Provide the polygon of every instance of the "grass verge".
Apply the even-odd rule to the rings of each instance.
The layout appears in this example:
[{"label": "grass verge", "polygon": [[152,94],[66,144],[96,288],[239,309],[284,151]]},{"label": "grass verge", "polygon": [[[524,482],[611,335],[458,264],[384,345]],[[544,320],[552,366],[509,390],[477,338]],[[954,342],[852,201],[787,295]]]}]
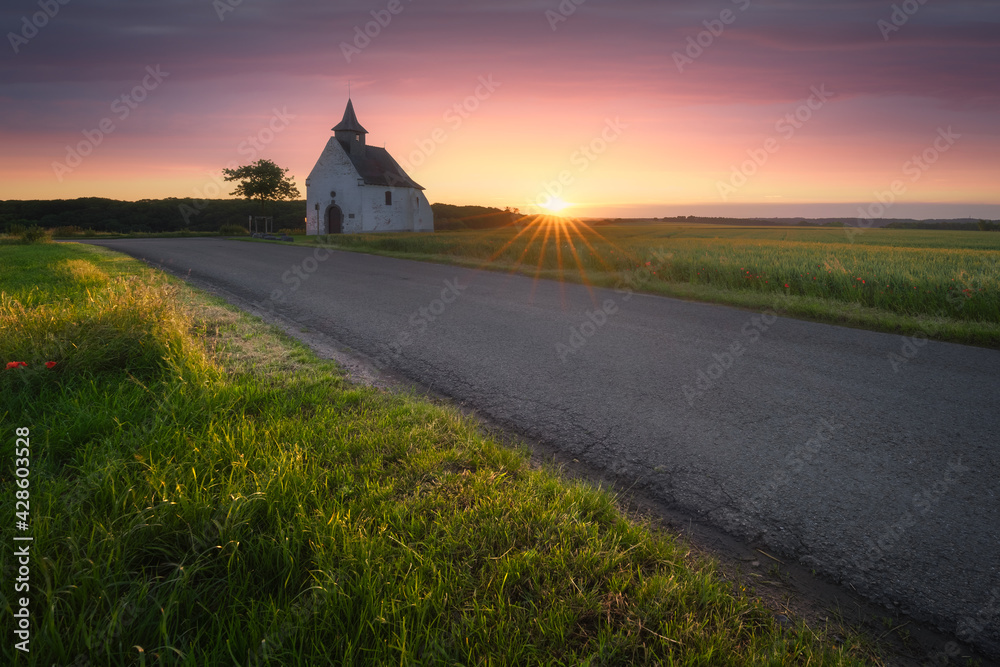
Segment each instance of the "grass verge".
[{"label": "grass verge", "polygon": [[[687,665],[869,665],[874,657],[861,639],[836,643],[821,629],[783,628],[762,604],[670,536],[622,515],[611,494],[530,466],[527,454],[496,444],[458,412],[411,397],[349,385],[337,368],[274,330],[140,264],[99,247],[59,244],[0,249],[0,361],[24,361],[28,366],[0,370],[0,416],[6,460],[12,460],[16,428],[30,428],[30,531],[18,532],[8,520],[0,531],[7,546],[16,534],[33,536],[28,597],[32,616],[31,658],[3,642],[6,664],[169,665],[528,665],[682,664]],[[0,503],[6,517],[14,516],[15,477],[6,465],[0,473]],[[5,582],[19,570],[10,547],[0,553]],[[19,607],[10,586],[0,593],[5,615]]]}]

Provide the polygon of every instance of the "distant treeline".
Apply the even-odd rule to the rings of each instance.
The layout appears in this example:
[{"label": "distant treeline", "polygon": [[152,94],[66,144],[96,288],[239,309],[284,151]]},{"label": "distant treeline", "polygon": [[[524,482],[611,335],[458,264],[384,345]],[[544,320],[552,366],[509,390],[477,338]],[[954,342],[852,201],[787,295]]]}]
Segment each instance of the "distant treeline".
[{"label": "distant treeline", "polygon": [[[856,220],[845,221],[836,219],[742,218],[682,216],[673,217],[633,219],[613,218],[598,219],[588,221],[593,225],[627,224],[657,222],[673,222],[729,226],[770,226],[785,227],[789,226],[810,227],[853,227],[859,225]],[[974,220],[893,220],[873,219],[870,226],[874,228],[926,230],[991,231],[1000,231],[1000,221]]]},{"label": "distant treeline", "polygon": [[779,225],[783,223],[775,221],[762,219],[728,218],[724,217],[702,217],[701,216],[677,216],[673,218],[663,218],[662,221],[669,222],[684,222],[701,224],[718,225],[761,226]]},{"label": "distant treeline", "polygon": [[1000,231],[1000,222],[996,221],[991,221],[981,220],[977,222],[922,222],[918,221],[906,222],[894,222],[885,226],[889,229],[921,229],[925,230],[930,229],[956,230],[975,231]]},{"label": "distant treeline", "polygon": [[435,231],[470,229],[485,229],[502,227],[512,224],[523,217],[517,209],[507,208],[503,210],[494,207],[472,206],[458,206],[446,204],[436,203],[431,205],[435,219]]},{"label": "distant treeline", "polygon": [[628,219],[630,218],[606,218],[588,220],[589,224],[596,226],[605,225],[642,223],[673,222],[697,224],[732,226],[787,226],[794,223],[763,219],[712,217],[688,216],[675,216],[673,217]]},{"label": "distant treeline", "polygon": [[[215,232],[224,226],[237,225],[246,228],[249,216],[262,215],[259,204],[245,200],[146,199],[133,202],[101,198],[81,198],[70,200],[16,200],[0,201],[0,230],[8,232],[14,227],[29,227],[35,225],[47,229],[75,227],[84,230],[115,233],[152,233],[186,231],[199,232]],[[445,204],[433,204],[436,230],[483,229],[507,226],[522,216],[516,210],[476,206],[456,206]],[[266,214],[273,217],[274,229],[303,229],[306,207],[305,201],[270,202]]]},{"label": "distant treeline", "polygon": [[[121,233],[151,233],[185,231],[217,232],[223,225],[238,225],[246,229],[249,215],[261,215],[260,204],[244,200],[202,200],[170,198],[159,200],[146,199],[133,202],[101,198],[81,198],[70,200],[16,200],[0,201],[0,228],[7,232],[14,225],[30,226],[37,225],[43,228],[74,227],[102,232]],[[304,229],[305,201],[271,202],[266,215],[272,215],[275,229]]]}]

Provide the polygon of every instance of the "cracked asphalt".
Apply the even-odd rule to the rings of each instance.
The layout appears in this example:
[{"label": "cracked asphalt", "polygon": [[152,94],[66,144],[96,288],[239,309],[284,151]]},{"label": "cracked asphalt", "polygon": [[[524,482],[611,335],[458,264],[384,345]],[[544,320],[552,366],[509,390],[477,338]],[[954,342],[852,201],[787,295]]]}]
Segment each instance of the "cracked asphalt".
[{"label": "cracked asphalt", "polygon": [[817,570],[873,600],[927,622],[994,657],[1000,657],[1000,361],[999,351],[935,342],[907,342],[898,336],[794,320],[733,308],[460,268],[351,253],[217,239],[141,239],[97,242],[168,270],[256,312],[268,312],[337,346],[368,356],[372,363],[450,397],[501,424],[605,471],[671,506]]}]

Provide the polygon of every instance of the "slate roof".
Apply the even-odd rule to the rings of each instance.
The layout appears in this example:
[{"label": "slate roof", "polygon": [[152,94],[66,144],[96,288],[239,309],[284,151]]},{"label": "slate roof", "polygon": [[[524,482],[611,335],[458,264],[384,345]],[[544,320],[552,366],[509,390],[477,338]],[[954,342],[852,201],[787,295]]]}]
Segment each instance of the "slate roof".
[{"label": "slate roof", "polygon": [[347,155],[366,185],[398,187],[407,187],[423,190],[426,189],[412,180],[384,148],[365,146],[365,155]]}]

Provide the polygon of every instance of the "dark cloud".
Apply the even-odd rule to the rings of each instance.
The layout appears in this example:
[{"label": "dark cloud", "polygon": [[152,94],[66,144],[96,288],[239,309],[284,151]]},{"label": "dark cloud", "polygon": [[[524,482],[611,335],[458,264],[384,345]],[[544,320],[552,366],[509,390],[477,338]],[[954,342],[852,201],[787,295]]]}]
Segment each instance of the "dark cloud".
[{"label": "dark cloud", "polygon": [[[937,104],[996,111],[1000,97],[1000,1],[926,3],[885,39],[879,21],[892,21],[893,3],[885,1],[802,0],[782,2],[758,0],[587,0],[569,16],[560,16],[560,0],[493,2],[461,0],[400,0],[402,11],[349,64],[341,49],[389,6],[389,0],[320,1],[234,0],[70,0],[15,54],[8,41],[0,66],[0,93],[7,132],[76,131],[104,115],[110,102],[141,80],[146,66],[160,65],[169,72],[172,92],[144,111],[149,130],[178,132],[186,121],[237,112],[250,101],[266,109],[275,90],[287,90],[290,80],[324,79],[341,86],[350,78],[359,89],[375,83],[385,94],[429,95],[464,86],[481,74],[494,73],[528,99],[564,100],[567,105],[616,96],[686,103],[768,103],[800,100],[812,85],[825,84],[841,98],[922,97]],[[40,12],[38,0],[19,0],[0,7],[0,26],[8,33],[20,33],[24,18]],[[698,38],[711,43],[680,72],[674,58]],[[705,39],[706,30],[717,29],[723,10],[734,18],[721,34]]]},{"label": "dark cloud", "polygon": [[[371,72],[386,80],[406,78],[418,67],[442,78],[464,70],[532,67],[561,70],[562,76],[584,88],[609,75],[637,86],[677,88],[682,94],[697,94],[716,82],[728,87],[726,70],[745,74],[749,63],[773,82],[814,80],[833,66],[840,68],[841,87],[869,93],[881,78],[893,93],[978,96],[986,86],[997,90],[997,65],[1000,59],[1000,2],[926,4],[885,42],[876,22],[891,17],[890,2],[764,2],[760,0],[705,2],[656,2],[640,0],[588,0],[553,31],[545,12],[559,12],[559,1],[493,3],[450,0],[400,0],[403,10],[349,65],[340,51],[389,1],[245,1],[218,16],[219,3],[207,0],[68,2],[17,55],[8,47],[0,67],[3,84],[128,81],[148,63],[170,62],[184,80],[225,78],[244,74],[349,76]],[[725,10],[732,11],[736,19],[681,80],[671,57]],[[21,0],[0,8],[0,25],[16,33],[23,17],[38,12],[38,3]],[[781,95],[780,84],[762,81],[761,93]]]}]

